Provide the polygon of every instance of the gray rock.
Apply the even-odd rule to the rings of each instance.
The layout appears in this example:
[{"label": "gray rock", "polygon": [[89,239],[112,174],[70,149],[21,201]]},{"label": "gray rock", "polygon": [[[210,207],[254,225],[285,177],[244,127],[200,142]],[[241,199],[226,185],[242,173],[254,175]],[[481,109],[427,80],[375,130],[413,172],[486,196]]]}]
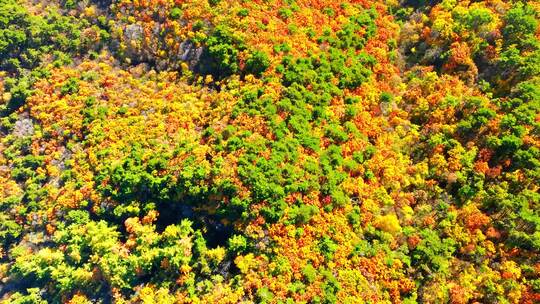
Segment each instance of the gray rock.
[{"label": "gray rock", "polygon": [[34,133],[34,129],[32,121],[30,118],[25,118],[21,117],[16,121],[14,126],[13,133],[14,136],[19,138],[33,135]]}]

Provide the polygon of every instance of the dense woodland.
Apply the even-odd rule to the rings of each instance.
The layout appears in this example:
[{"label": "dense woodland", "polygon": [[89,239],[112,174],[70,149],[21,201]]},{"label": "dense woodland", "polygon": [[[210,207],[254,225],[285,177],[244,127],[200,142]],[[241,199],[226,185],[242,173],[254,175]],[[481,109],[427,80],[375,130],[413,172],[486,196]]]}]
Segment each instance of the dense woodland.
[{"label": "dense woodland", "polygon": [[0,0],[0,304],[78,303],[455,303],[540,303],[540,8],[538,0],[403,0]]}]

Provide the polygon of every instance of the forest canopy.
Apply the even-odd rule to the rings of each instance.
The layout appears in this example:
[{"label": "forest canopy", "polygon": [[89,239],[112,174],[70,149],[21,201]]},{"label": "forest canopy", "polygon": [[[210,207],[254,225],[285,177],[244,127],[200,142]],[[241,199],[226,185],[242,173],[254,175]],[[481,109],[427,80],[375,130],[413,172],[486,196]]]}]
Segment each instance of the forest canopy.
[{"label": "forest canopy", "polygon": [[540,3],[530,0],[357,1],[317,0],[0,0],[0,303],[32,304],[55,303],[322,303],[500,303],[540,304]]}]

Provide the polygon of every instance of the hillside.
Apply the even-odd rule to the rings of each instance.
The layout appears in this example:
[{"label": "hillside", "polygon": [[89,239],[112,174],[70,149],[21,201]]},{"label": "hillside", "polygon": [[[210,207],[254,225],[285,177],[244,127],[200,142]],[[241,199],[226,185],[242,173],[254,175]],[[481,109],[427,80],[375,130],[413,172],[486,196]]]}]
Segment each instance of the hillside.
[{"label": "hillside", "polygon": [[0,0],[0,303],[32,304],[55,303],[436,303],[540,303],[540,5],[539,1],[307,0]]}]

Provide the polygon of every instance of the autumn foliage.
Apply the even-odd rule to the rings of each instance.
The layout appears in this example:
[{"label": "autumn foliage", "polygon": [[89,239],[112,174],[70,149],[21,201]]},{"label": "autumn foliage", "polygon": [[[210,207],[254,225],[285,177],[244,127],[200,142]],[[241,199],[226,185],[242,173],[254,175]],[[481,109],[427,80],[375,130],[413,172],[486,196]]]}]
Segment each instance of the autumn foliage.
[{"label": "autumn foliage", "polygon": [[15,303],[537,303],[540,299],[540,7],[536,1],[442,1],[230,0],[178,0],[46,1],[0,0],[0,302]]}]

